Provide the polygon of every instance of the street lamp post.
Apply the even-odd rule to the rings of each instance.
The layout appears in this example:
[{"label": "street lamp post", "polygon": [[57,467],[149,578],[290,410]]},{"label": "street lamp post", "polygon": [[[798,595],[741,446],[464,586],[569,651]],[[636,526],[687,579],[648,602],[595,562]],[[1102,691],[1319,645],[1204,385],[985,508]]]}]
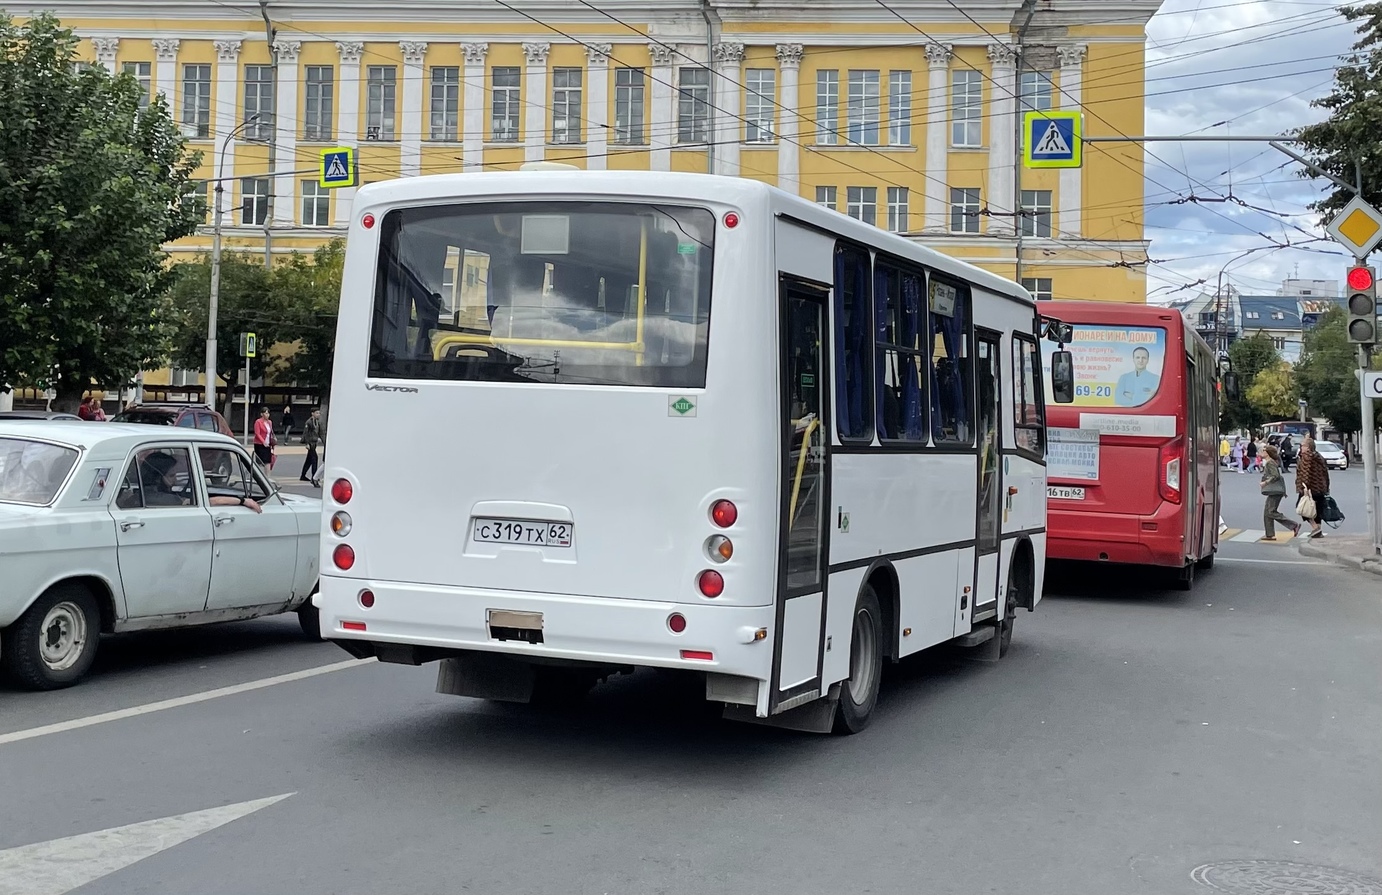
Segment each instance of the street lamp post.
[{"label": "street lamp post", "polygon": [[219,153],[214,203],[211,272],[205,359],[205,399],[208,406],[217,410],[217,324],[222,246],[223,194],[225,148],[237,134],[258,120],[259,115],[253,115],[229,132],[222,141]]}]

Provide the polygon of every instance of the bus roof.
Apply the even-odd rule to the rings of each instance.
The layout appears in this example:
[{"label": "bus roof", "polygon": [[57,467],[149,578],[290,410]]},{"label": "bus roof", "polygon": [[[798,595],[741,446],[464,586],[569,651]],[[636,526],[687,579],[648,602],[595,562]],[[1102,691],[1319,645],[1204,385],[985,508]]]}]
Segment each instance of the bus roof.
[{"label": "bus roof", "polygon": [[671,201],[712,200],[747,207],[756,205],[884,251],[972,283],[997,294],[1034,306],[1035,302],[1029,292],[1016,283],[971,264],[956,259],[907,238],[886,231],[761,182],[747,178],[693,173],[649,171],[589,171],[581,169],[543,169],[428,175],[377,182],[361,187],[354,200],[357,221],[361,209],[375,205],[387,206],[491,196],[551,195],[572,192],[604,194],[638,200],[661,198]]},{"label": "bus roof", "polygon": [[1053,315],[1067,322],[1086,320],[1093,322],[1145,322],[1183,320],[1181,314],[1173,308],[1149,304],[1103,301],[1055,300],[1043,303],[1043,307],[1050,306]]}]

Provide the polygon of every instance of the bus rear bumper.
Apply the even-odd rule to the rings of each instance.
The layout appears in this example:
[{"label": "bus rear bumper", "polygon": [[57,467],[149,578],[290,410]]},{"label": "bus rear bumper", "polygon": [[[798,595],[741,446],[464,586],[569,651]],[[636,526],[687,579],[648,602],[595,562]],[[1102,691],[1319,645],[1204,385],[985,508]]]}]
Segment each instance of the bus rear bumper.
[{"label": "bus rear bumper", "polygon": [[[384,660],[393,646],[417,647],[405,653],[423,662],[457,653],[489,652],[537,659],[698,670],[768,681],[772,664],[774,607],[720,606],[451,587],[323,576],[314,602],[319,610],[322,636],[357,656],[377,655]],[[540,637],[521,632],[541,642],[496,638],[490,624],[490,611],[540,615]],[[678,635],[668,625],[673,612],[685,617],[685,629]],[[368,589],[373,595],[373,606],[364,609],[359,595]],[[517,631],[497,632],[512,637]]]},{"label": "bus rear bumper", "polygon": [[1156,513],[1149,515],[1101,513],[1091,514],[1049,510],[1047,559],[1143,565],[1179,568],[1186,564],[1185,550],[1178,524],[1181,507],[1163,502]]}]

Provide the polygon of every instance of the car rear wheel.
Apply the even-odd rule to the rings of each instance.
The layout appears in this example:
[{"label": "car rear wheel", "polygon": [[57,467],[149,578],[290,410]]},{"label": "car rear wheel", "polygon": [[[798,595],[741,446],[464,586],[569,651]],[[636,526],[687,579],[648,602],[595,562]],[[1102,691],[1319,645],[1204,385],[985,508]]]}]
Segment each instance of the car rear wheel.
[{"label": "car rear wheel", "polygon": [[38,599],[5,633],[4,657],[9,673],[22,685],[33,690],[52,690],[72,685],[86,675],[95,659],[100,631],[100,616],[98,606],[89,591],[79,585],[65,584],[55,586]]}]

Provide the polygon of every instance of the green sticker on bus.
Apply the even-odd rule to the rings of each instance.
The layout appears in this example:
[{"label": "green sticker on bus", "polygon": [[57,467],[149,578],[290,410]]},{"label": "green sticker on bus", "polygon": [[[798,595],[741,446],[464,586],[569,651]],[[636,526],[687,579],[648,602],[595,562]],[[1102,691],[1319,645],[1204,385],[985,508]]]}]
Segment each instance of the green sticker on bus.
[{"label": "green sticker on bus", "polygon": [[801,374],[800,379],[800,383],[802,387],[813,387],[815,384],[815,378],[814,374],[811,374]]},{"label": "green sticker on bus", "polygon": [[691,255],[697,253],[698,246],[693,243],[679,243],[677,249],[678,253],[684,255]]}]

